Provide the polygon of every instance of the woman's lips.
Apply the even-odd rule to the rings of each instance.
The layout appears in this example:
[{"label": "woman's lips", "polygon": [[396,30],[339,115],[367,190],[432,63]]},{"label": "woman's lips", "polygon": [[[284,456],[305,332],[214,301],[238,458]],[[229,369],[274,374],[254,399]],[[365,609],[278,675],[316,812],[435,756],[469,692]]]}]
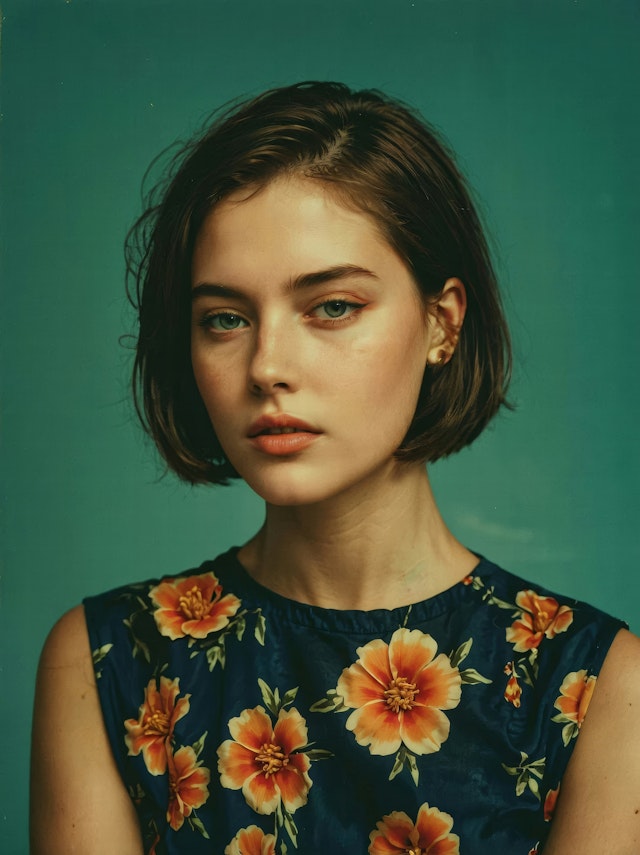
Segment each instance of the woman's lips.
[{"label": "woman's lips", "polygon": [[251,425],[248,431],[248,438],[252,445],[265,453],[275,456],[285,456],[298,453],[310,445],[321,435],[320,431],[302,420],[283,414],[278,414],[271,416],[263,416]]}]

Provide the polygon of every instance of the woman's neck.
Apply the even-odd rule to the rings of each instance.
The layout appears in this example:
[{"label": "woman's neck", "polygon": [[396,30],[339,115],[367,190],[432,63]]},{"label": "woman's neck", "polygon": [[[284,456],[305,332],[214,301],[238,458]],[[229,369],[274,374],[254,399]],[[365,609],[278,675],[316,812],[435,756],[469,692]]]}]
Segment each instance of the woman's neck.
[{"label": "woman's neck", "polygon": [[365,492],[356,490],[317,505],[290,507],[267,506],[266,521],[260,532],[240,550],[238,558],[255,580],[278,593],[295,600],[329,608],[356,609],[393,608],[426,599],[449,587],[470,572],[477,563],[477,558],[460,544],[448,530],[438,511],[424,466],[395,466],[392,475],[387,472],[377,485],[368,484]]}]

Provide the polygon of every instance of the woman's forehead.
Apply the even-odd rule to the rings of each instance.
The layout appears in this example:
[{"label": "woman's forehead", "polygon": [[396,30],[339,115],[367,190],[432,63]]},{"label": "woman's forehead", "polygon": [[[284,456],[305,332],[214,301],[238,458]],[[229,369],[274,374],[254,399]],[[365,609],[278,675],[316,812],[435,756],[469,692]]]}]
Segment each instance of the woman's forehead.
[{"label": "woman's forehead", "polygon": [[218,203],[207,216],[197,237],[193,261],[194,269],[203,264],[225,267],[230,263],[236,269],[265,260],[296,261],[310,267],[351,264],[369,267],[368,258],[372,264],[389,263],[389,254],[399,261],[372,216],[345,204],[338,193],[325,183],[298,177],[281,176],[260,187],[243,188]]}]

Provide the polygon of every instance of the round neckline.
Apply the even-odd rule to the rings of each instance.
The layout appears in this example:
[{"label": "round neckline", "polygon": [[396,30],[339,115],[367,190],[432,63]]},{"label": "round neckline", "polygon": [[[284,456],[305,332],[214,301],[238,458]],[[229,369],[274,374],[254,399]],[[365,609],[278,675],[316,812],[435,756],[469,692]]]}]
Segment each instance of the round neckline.
[{"label": "round neckline", "polygon": [[[473,586],[465,583],[465,577],[442,591],[424,600],[390,609],[380,608],[369,610],[327,608],[297,601],[275,592],[253,579],[237,557],[240,547],[234,546],[214,560],[216,575],[224,577],[224,587],[241,599],[245,608],[260,609],[281,621],[333,632],[356,633],[368,634],[374,632],[381,634],[408,624],[415,625],[432,619],[456,607],[473,592]],[[492,565],[482,556],[475,553],[480,560],[470,575],[487,574]]]}]

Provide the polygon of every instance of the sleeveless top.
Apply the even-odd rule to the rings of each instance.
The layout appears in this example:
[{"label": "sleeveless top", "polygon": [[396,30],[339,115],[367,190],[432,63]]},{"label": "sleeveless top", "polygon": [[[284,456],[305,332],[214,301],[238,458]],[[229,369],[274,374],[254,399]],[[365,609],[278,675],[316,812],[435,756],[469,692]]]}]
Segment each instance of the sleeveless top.
[{"label": "sleeveless top", "polygon": [[606,653],[623,623],[590,606],[543,590],[482,559],[471,576],[427,601],[392,610],[345,611],[320,608],[291,601],[259,585],[242,568],[233,549],[198,568],[173,577],[126,586],[84,601],[99,695],[108,736],[119,770],[137,810],[147,855],[282,855],[296,850],[304,855],[382,855],[428,853],[435,855],[532,855],[543,851],[556,799]]}]

